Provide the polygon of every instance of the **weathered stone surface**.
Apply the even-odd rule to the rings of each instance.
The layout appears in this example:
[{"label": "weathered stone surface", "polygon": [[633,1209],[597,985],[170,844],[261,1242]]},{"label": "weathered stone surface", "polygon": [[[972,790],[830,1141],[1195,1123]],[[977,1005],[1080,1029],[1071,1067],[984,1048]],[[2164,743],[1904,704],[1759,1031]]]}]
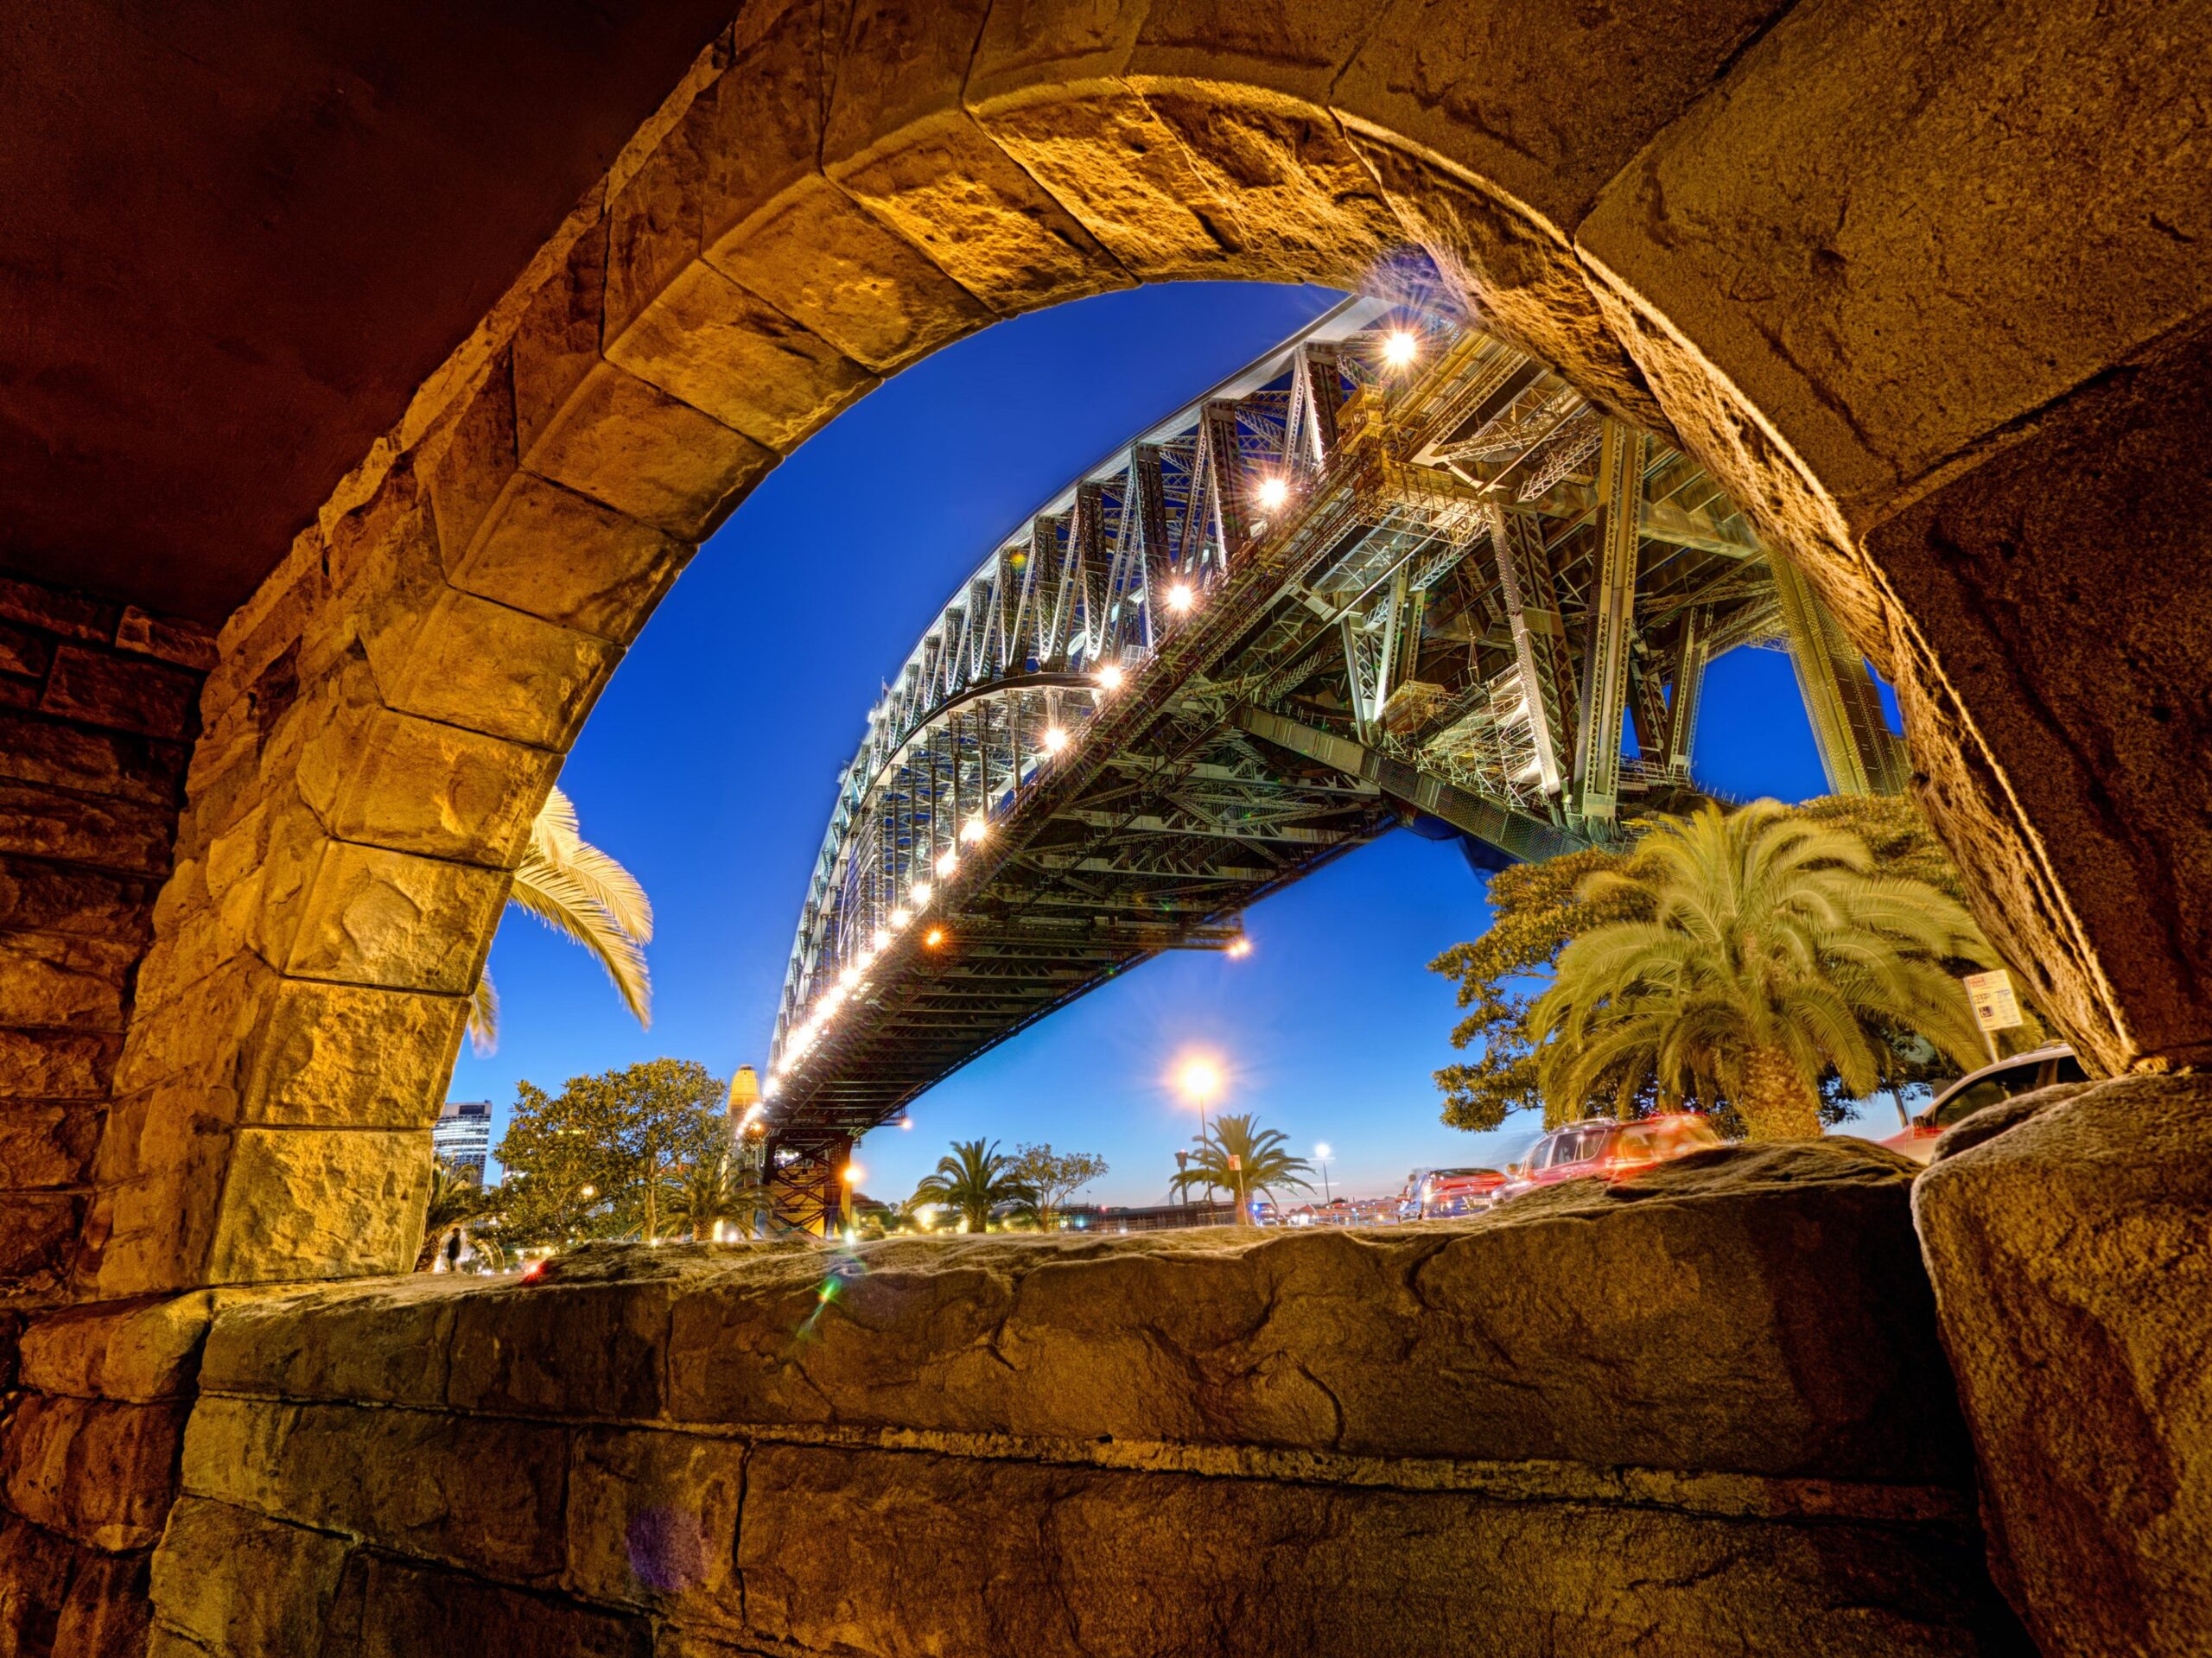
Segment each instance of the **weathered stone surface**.
[{"label": "weathered stone surface", "polygon": [[298,931],[285,968],[289,975],[456,995],[470,991],[482,966],[497,913],[505,900],[507,880],[503,873],[333,841],[326,848],[298,921]]},{"label": "weathered stone surface", "polygon": [[443,1407],[456,1312],[467,1292],[478,1289],[453,1275],[418,1274],[398,1280],[331,1287],[226,1307],[209,1335],[202,1362],[201,1386],[208,1391],[304,1401],[370,1401],[433,1409]]},{"label": "weathered stone surface", "polygon": [[620,655],[619,646],[456,590],[442,595],[408,626],[380,635],[369,643],[369,659],[385,703],[393,708],[519,743],[563,750],[571,740]]},{"label": "weathered stone surface", "polygon": [[346,841],[497,868],[511,867],[519,860],[533,817],[557,771],[559,756],[551,751],[376,707],[334,725],[308,741],[301,757],[299,778],[303,796],[334,835]]},{"label": "weathered stone surface", "polygon": [[567,1496],[568,1559],[563,1587],[594,1601],[642,1606],[679,1622],[741,1626],[735,1557],[747,1451],[741,1443],[659,1432],[606,1430],[579,1433],[572,1447]]},{"label": "weathered stone surface", "polygon": [[464,556],[449,550],[451,580],[458,588],[619,645],[631,639],[690,556],[691,548],[652,526],[619,514],[583,495],[520,472],[509,481]]},{"label": "weathered stone surface", "polygon": [[118,876],[54,865],[41,861],[0,856],[0,930],[74,933],[126,941],[143,948],[149,931],[156,884],[149,879]]},{"label": "weathered stone surface", "polygon": [[0,1512],[0,1642],[11,1658],[141,1658],[146,1636],[145,1553],[106,1554],[25,1521]]},{"label": "weathered stone surface", "polygon": [[1463,1494],[1349,1490],[775,1445],[752,1453],[738,1556],[747,1617],[756,1636],[812,1651],[876,1655],[1091,1654],[1436,1653],[1447,1631],[1480,1629],[1479,1650],[1497,1655],[1770,1653],[1887,1655],[1998,1651],[1990,1609],[1958,1588],[1972,1578],[1969,1542],[1910,1542],[1873,1528],[1756,1528],[1661,1511],[1491,1502]]},{"label": "weathered stone surface", "polygon": [[2202,143],[2202,118],[2188,92],[2207,75],[2208,31],[2157,8],[2117,17],[2093,3],[1956,13],[1930,1],[1878,9],[1796,7],[1758,40],[1712,93],[1687,110],[1605,189],[1576,238],[1718,363],[1860,526],[1892,503],[1899,486],[2050,400],[2198,311],[2205,300],[2197,248],[2212,232],[2212,204],[2184,157]]},{"label": "weathered stone surface", "polygon": [[348,1547],[342,1539],[273,1521],[228,1504],[188,1497],[176,1503],[153,1564],[150,1591],[166,1625],[195,1643],[195,1649],[221,1655],[317,1654]]},{"label": "weathered stone surface", "polygon": [[184,1485],[188,1493],[327,1530],[345,1531],[388,1547],[475,1569],[509,1581],[552,1585],[563,1569],[563,1496],[568,1458],[565,1429],[391,1409],[365,1410],[202,1397],[184,1440]]},{"label": "weathered stone surface", "polygon": [[0,784],[0,853],[19,854],[132,873],[160,874],[167,869],[175,818],[174,808],[122,799],[87,797],[61,793],[43,786]]},{"label": "weathered stone surface", "polygon": [[42,711],[62,718],[157,738],[175,739],[188,735],[194,721],[194,706],[200,683],[200,674],[148,660],[137,659],[67,644],[57,650],[41,703]]},{"label": "weathered stone surface", "polygon": [[404,1270],[422,1233],[430,1165],[428,1131],[326,1130],[306,1128],[246,1128],[235,1135],[207,1263],[208,1281],[223,1284],[339,1278]]},{"label": "weathered stone surface", "polygon": [[1925,1385],[1942,1363],[1906,1208],[1907,1166],[1869,1145],[1842,1142],[1689,1159],[1643,1182],[1518,1204],[1470,1226],[1384,1234],[1046,1246],[987,1240],[863,1246],[859,1270],[817,1318],[820,1263],[779,1258],[730,1268],[680,1297],[670,1337],[671,1414],[685,1420],[922,1427],[1047,1437],[1302,1446],[1355,1453],[1584,1462],[1915,1480],[1956,1479],[1966,1464],[1964,1437],[1948,1394]]},{"label": "weathered stone surface", "polygon": [[524,456],[530,469],[684,541],[696,543],[713,531],[774,462],[773,452],[611,363],[601,362],[593,368]]},{"label": "weathered stone surface", "polygon": [[[645,1620],[580,1605],[561,1604],[464,1577],[357,1551],[349,1560],[321,1658],[421,1658],[422,1654],[466,1653],[478,1658],[643,1658],[658,1650]],[[250,1658],[244,1651],[223,1658]]]},{"label": "weathered stone surface", "polygon": [[97,1114],[87,1106],[0,1100],[0,1189],[22,1190],[75,1185],[87,1179],[99,1128]]},{"label": "weathered stone surface", "polygon": [[2032,430],[1867,535],[1866,556],[1904,607],[1896,627],[1899,694],[1923,804],[1970,879],[1978,918],[2078,1049],[2115,1074],[2146,1055],[2193,1065],[2212,1058],[2212,784],[2202,760],[2212,755],[2212,587],[2204,579],[2212,474],[2202,463],[2202,434],[2212,419],[2212,330],[2200,330],[2146,365],[2113,375],[2047,414]]},{"label": "weathered stone surface", "polygon": [[21,1346],[24,1384],[48,1393],[144,1403],[191,1395],[207,1332],[220,1298],[216,1292],[197,1291],[187,1294],[118,1305],[94,1305],[62,1310],[37,1320],[26,1330]]},{"label": "weathered stone surface", "polygon": [[1913,1206],[1936,1293],[1940,1322],[1978,1452],[1995,1575],[2050,1658],[2139,1653],[2158,1658],[2201,1652],[2212,1617],[2212,1175],[2203,1154],[2212,1128],[2212,1083],[2202,1077],[2139,1076],[2081,1088],[1992,1138],[1944,1158],[1916,1184]]},{"label": "weathered stone surface", "polygon": [[0,1030],[0,1098],[96,1099],[105,1096],[121,1042],[117,1035],[48,1030],[30,1031]]},{"label": "weathered stone surface", "polygon": [[805,325],[855,361],[881,373],[893,370],[993,321],[994,314],[911,245],[877,222],[819,174],[811,174],[727,233],[707,251],[708,262]]},{"label": "weathered stone surface", "polygon": [[139,953],[136,946],[109,940],[45,933],[0,934],[0,1003],[21,1024],[71,1026],[91,1030],[120,1031],[124,1022],[125,980]]},{"label": "weathered stone surface", "polygon": [[36,1523],[92,1547],[111,1552],[147,1547],[155,1541],[175,1491],[175,1468],[188,1407],[182,1401],[140,1405],[31,1393],[16,1407],[0,1451],[0,1491],[10,1509]]},{"label": "weathered stone surface", "polygon": [[923,251],[960,285],[1000,314],[1011,314],[1131,284],[1132,279],[1077,220],[1048,195],[964,113],[954,111],[899,134],[894,145],[828,165],[829,175],[844,190]]},{"label": "weathered stone surface", "polygon": [[175,808],[188,759],[186,748],[176,744],[29,714],[0,712],[0,777],[17,783],[54,785],[80,793],[118,797]]},{"label": "weathered stone surface", "polygon": [[120,613],[119,607],[92,596],[10,578],[0,578],[0,615],[69,638],[102,643],[113,639]]},{"label": "weathered stone surface", "polygon": [[80,1199],[69,1194],[10,1192],[0,1199],[0,1305],[18,1295],[35,1301],[50,1294],[58,1283],[83,1205]]},{"label": "weathered stone surface", "polygon": [[219,658],[213,632],[200,625],[183,619],[154,615],[133,605],[124,608],[113,640],[119,650],[143,654],[204,674],[213,669]]},{"label": "weathered stone surface", "polygon": [[40,631],[0,623],[0,672],[27,682],[10,695],[21,695],[26,706],[36,703],[39,685],[50,664],[54,640]]},{"label": "weathered stone surface", "polygon": [[289,980],[276,987],[264,1027],[251,1040],[247,1055],[250,1070],[240,1097],[244,1121],[267,1125],[427,1128],[436,1118],[466,1020],[467,1004],[461,998]]},{"label": "weathered stone surface", "polygon": [[817,336],[705,263],[695,261],[677,276],[607,348],[609,359],[772,451],[785,454],[879,382]]}]

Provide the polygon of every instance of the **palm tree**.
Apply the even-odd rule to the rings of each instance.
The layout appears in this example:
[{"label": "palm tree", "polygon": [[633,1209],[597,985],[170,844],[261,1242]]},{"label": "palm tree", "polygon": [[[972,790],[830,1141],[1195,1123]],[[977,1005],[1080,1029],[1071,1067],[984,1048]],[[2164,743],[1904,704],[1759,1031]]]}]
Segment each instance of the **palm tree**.
[{"label": "palm tree", "polygon": [[671,1223],[683,1228],[694,1242],[710,1239],[716,1223],[732,1218],[737,1209],[738,1185],[728,1156],[709,1159],[702,1158],[694,1162],[671,1185],[667,1215]]},{"label": "palm tree", "polygon": [[1221,1114],[1214,1117],[1211,1130],[1194,1138],[1198,1149],[1171,1182],[1179,1195],[1192,1186],[1228,1189],[1236,1193],[1239,1223],[1250,1223],[1250,1196],[1255,1190],[1274,1197],[1278,1188],[1310,1189],[1310,1182],[1301,1177],[1312,1172],[1309,1163],[1288,1153],[1287,1136],[1276,1129],[1258,1129],[1251,1114]]},{"label": "palm tree", "polygon": [[1729,813],[1713,804],[1653,827],[1619,869],[1591,875],[1580,890],[1584,901],[1626,897],[1649,917],[1601,925],[1572,941],[1559,957],[1554,982],[1529,1013],[1530,1027],[1544,1043],[1538,1070],[1548,1106],[1577,1116],[1594,1090],[1609,1085],[1621,1104],[1653,1079],[1663,1100],[1726,1098],[1738,1108],[1753,1140],[1818,1138],[1818,1083],[1831,1067],[1854,1096],[1871,1094],[1885,1077],[1885,1031],[1917,1031],[1967,1069],[1978,1063],[1980,1045],[1970,1005],[1950,964],[1993,961],[1989,947],[1961,905],[1923,880],[1878,873],[1865,842],[1764,799]]},{"label": "palm tree", "polygon": [[997,1140],[987,1144],[981,1140],[953,1143],[951,1153],[941,1159],[935,1171],[917,1185],[915,1202],[938,1204],[958,1210],[973,1233],[985,1230],[994,1208],[1007,1203],[1035,1204],[1038,1196],[1033,1188],[1013,1173],[1015,1159],[999,1152]]},{"label": "palm tree", "polygon": [[[581,838],[575,807],[562,790],[555,786],[533,823],[527,850],[513,877],[509,900],[596,955],[630,1011],[645,1026],[650,1026],[651,983],[643,948],[652,938],[652,909],[639,884],[620,862]],[[498,997],[487,969],[473,990],[467,1027],[472,1044],[480,1053],[490,1053],[497,1044]]]},{"label": "palm tree", "polygon": [[476,1181],[456,1172],[442,1161],[434,1164],[429,1199],[425,1221],[425,1234],[416,1259],[415,1271],[429,1271],[448,1243],[466,1242],[467,1223],[490,1216],[497,1206],[497,1197],[485,1191]]}]

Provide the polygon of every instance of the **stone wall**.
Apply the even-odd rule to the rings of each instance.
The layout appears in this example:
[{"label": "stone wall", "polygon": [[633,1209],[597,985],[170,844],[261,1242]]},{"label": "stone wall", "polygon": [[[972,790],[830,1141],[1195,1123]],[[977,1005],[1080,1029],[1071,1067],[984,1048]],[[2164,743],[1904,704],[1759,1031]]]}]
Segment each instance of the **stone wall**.
[{"label": "stone wall", "polygon": [[531,1283],[421,1278],[256,1300],[217,1313],[186,1444],[185,1490],[153,1566],[157,1653],[173,1658],[448,1651],[834,1655],[1327,1653],[1972,1655],[2020,1649],[1982,1574],[1967,1458],[1906,1210],[1907,1176],[1887,1153],[1851,1145],[1719,1153],[1619,1189],[1586,1182],[1478,1221],[1363,1234],[1237,1235],[1098,1241],[898,1240],[839,1254],[798,1247],[585,1250]]},{"label": "stone wall", "polygon": [[202,629],[86,596],[0,579],[0,1653],[106,1652],[128,1641],[144,1614],[132,1593],[173,1492],[182,1405],[110,1396],[61,1381],[48,1363],[54,1310],[65,1305],[141,962],[153,934],[156,893],[169,865],[202,677],[214,661],[213,638]]}]

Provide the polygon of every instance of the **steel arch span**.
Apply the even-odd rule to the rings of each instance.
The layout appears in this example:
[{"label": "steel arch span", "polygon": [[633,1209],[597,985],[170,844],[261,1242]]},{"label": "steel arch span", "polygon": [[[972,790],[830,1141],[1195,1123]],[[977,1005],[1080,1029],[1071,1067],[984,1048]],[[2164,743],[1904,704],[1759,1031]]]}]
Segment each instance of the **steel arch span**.
[{"label": "steel arch span", "polygon": [[1550,368],[1477,325],[1371,297],[1351,300],[1084,472],[990,550],[932,619],[868,715],[811,873],[778,1010],[763,1122],[781,1213],[811,1229],[834,1208],[844,1148],[969,1059],[1160,950],[1240,950],[1243,909],[1324,863],[1416,816],[1448,825],[1482,865],[1617,839],[1628,816],[1689,797],[1698,703],[1707,664],[1743,644],[1788,648],[1833,788],[1888,792],[1902,786],[1904,763],[1865,664],[1794,569],[1768,556],[1746,520],[1693,461],[1587,401]]}]

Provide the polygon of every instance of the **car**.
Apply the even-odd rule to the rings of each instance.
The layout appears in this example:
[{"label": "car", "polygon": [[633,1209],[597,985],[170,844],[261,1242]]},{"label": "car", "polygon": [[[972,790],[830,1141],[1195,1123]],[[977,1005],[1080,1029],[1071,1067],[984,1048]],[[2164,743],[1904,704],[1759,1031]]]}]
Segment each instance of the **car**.
[{"label": "car", "polygon": [[1948,1128],[1974,1113],[2016,1096],[2055,1084],[2088,1081],[2087,1073],[2071,1047],[2061,1043],[2005,1058],[1967,1074],[1939,1092],[1929,1107],[1916,1115],[1902,1131],[1878,1142],[1916,1163],[1926,1164],[1931,1160],[1936,1139]]},{"label": "car", "polygon": [[1616,1180],[1629,1178],[1661,1162],[1725,1144],[1707,1117],[1696,1113],[1674,1113],[1624,1122],[1610,1119],[1592,1119],[1547,1133],[1532,1145],[1525,1159],[1510,1166],[1508,1177],[1491,1201],[1499,1202],[1572,1178],[1593,1176]]},{"label": "car", "polygon": [[1483,1166],[1433,1170],[1427,1172],[1418,1186],[1416,1218],[1440,1218],[1487,1211],[1506,1179],[1502,1172]]}]

